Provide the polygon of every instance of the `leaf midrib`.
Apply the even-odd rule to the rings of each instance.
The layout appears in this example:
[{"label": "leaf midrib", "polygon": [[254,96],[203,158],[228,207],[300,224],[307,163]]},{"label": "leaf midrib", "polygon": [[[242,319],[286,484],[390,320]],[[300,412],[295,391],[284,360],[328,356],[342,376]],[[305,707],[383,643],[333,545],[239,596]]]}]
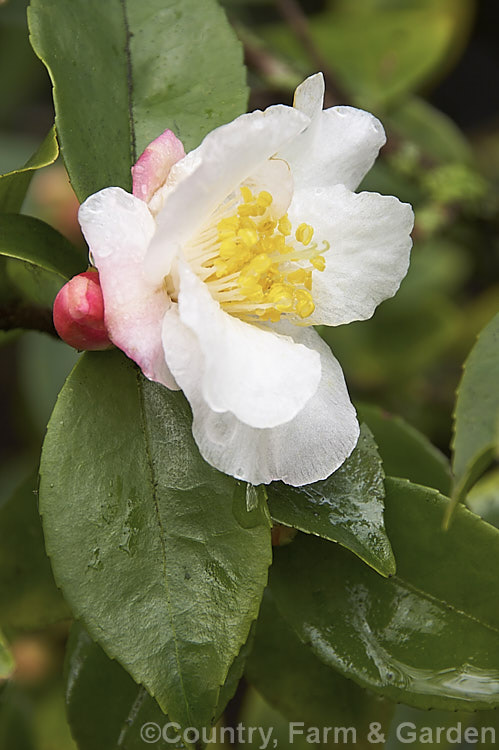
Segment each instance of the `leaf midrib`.
[{"label": "leaf midrib", "polygon": [[169,578],[167,567],[167,560],[165,540],[165,533],[160,514],[156,486],[154,480],[154,470],[148,432],[146,425],[146,415],[144,401],[144,392],[140,374],[137,370],[136,376],[139,395],[139,401],[141,424],[141,428],[143,435],[150,481],[151,493],[154,504],[154,510],[158,528],[163,560],[163,572],[167,606],[173,638],[175,646],[175,658],[177,665],[181,689],[190,722],[191,720],[191,709],[185,688],[179,650],[179,641],[175,626],[173,608],[171,600]]},{"label": "leaf midrib", "polygon": [[133,110],[133,92],[134,88],[133,77],[133,69],[130,43],[131,35],[126,4],[126,0],[120,0],[120,4],[122,9],[125,32],[125,43],[124,47],[127,71],[127,95],[128,113],[130,132],[130,140],[132,164],[135,164],[137,160],[137,154],[135,124]]},{"label": "leaf midrib", "polygon": [[460,609],[451,603],[438,598],[430,593],[423,590],[396,574],[391,580],[398,583],[404,588],[412,593],[416,593],[424,599],[448,611],[450,611],[467,619],[479,625],[495,634],[499,635],[499,628],[484,622],[472,615]]}]

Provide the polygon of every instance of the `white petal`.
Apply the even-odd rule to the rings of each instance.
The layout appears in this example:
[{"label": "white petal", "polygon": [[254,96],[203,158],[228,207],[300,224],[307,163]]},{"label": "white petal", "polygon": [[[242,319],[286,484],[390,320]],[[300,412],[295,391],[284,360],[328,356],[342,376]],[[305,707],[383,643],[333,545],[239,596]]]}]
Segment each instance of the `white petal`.
[{"label": "white petal", "polygon": [[143,259],[155,228],[155,223],[145,203],[119,188],[106,188],[87,199],[79,209],[79,219],[94,262],[99,272],[99,277],[104,299],[106,325],[111,340],[140,366],[146,376],[176,390],[176,384],[166,364],[161,341],[161,328],[164,315],[171,303],[165,292],[149,282],[142,274]]},{"label": "white petal", "polygon": [[183,390],[193,409],[193,434],[201,453],[207,462],[224,472],[255,485],[280,480],[294,486],[308,484],[325,478],[335,471],[351,453],[358,440],[359,429],[354,409],[350,401],[341,369],[327,346],[312,329],[294,328],[295,338],[320,353],[322,364],[322,378],[316,393],[292,421],[271,429],[252,428],[229,413],[217,413],[210,409],[202,395],[199,380],[191,376],[184,379],[179,373],[199,373],[203,367],[203,356],[197,338],[180,320],[173,307],[167,314],[165,322],[165,334],[168,329],[169,346],[180,352],[177,358],[178,378],[184,380]]},{"label": "white petal", "polygon": [[[169,273],[172,256],[193,237],[223,200],[268,159],[306,127],[311,120],[296,109],[277,104],[264,112],[258,111],[240,116],[230,123],[214,130],[206,136],[201,145],[186,157],[190,167],[167,196],[163,206],[157,217],[158,229],[149,248],[146,259],[146,271],[154,280]],[[183,159],[172,170],[173,175],[183,168]]]},{"label": "white petal", "polygon": [[319,354],[287,337],[242,321],[224,312],[211,296],[206,286],[185,265],[180,271],[180,287],[178,307],[178,321],[191,330],[197,339],[202,358],[199,370],[184,370],[181,338],[174,329],[178,327],[176,315],[166,313],[163,331],[163,343],[167,362],[181,388],[187,393],[191,381],[199,382],[203,399],[214,412],[230,412],[243,422],[254,427],[273,427],[293,419],[316,391],[321,377]]},{"label": "white petal", "polygon": [[294,95],[293,106],[309,116],[313,121],[322,113],[325,89],[324,77],[322,73],[317,73],[305,79],[296,89]]},{"label": "white petal", "polygon": [[245,180],[243,184],[251,189],[254,194],[264,190],[270,192],[273,198],[270,208],[271,215],[278,219],[286,213],[288,209],[292,198],[294,185],[291,171],[289,165],[282,159],[271,158],[267,160]]},{"label": "white petal", "polygon": [[[288,146],[280,151],[278,155],[289,162],[297,188],[317,186],[331,186],[337,184],[343,184],[353,190],[357,188],[364,176],[369,171],[386,139],[383,127],[377,118],[365,111],[345,106],[338,106],[323,111],[313,117],[311,125]],[[307,114],[312,111],[311,97],[314,95],[310,92],[298,98],[298,105],[306,107]]]},{"label": "white petal", "polygon": [[296,225],[304,221],[315,227],[314,241],[320,242],[324,240],[330,243],[330,248],[324,255],[326,266],[324,272],[314,271],[312,290],[316,310],[306,323],[315,324],[337,325],[370,318],[379,303],[395,294],[408,269],[412,241],[410,235],[415,217],[409,204],[402,203],[394,197],[365,192],[356,195],[340,185],[330,188],[318,188],[314,190],[302,190],[295,193],[289,212],[290,219]]}]

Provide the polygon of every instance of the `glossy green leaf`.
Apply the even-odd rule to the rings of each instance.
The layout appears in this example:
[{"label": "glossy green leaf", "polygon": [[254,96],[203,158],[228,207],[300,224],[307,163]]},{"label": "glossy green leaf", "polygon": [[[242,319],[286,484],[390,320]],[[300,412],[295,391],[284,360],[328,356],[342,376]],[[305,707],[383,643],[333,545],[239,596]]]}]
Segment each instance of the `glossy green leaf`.
[{"label": "glossy green leaf", "polygon": [[[45,315],[45,322],[51,322],[52,316],[52,309],[56,295],[62,287],[64,282],[61,276],[53,273],[31,263],[10,258],[6,258],[5,269],[5,279],[10,285],[9,292],[16,302],[12,304],[6,304],[4,309],[7,316],[10,310],[12,317],[10,324],[19,326],[26,329],[37,326],[40,320],[39,315]],[[39,307],[39,314],[34,313],[31,318],[25,319],[22,313],[23,305]],[[16,305],[19,305],[19,312],[16,312]]]},{"label": "glossy green leaf", "polygon": [[240,114],[246,107],[246,89],[241,47],[215,0],[143,0],[139,3],[128,0],[74,0],[70,3],[59,0],[32,0],[29,15],[32,46],[48,69],[53,82],[57,129],[65,161],[75,192],[80,200],[109,184],[131,189],[130,168],[147,144],[167,128],[172,129],[189,150],[197,145],[210,130]]},{"label": "glossy green leaf", "polygon": [[13,672],[15,667],[14,659],[2,632],[0,630],[0,681],[9,678]]},{"label": "glossy green leaf", "polygon": [[21,168],[0,176],[0,212],[17,213],[21,208],[28,188],[33,175],[36,170],[54,163],[58,156],[59,152],[56,135],[54,126],[49,132],[37,151],[28,161],[25,165]]},{"label": "glossy green leaf", "polygon": [[55,274],[64,281],[76,274],[85,270],[86,266],[82,253],[69,242],[64,236],[47,224],[32,217],[14,214],[0,215],[0,255],[23,261]]},{"label": "glossy green leaf", "polygon": [[268,486],[269,508],[273,519],[277,522],[342,544],[383,575],[392,575],[395,571],[395,561],[385,529],[383,517],[384,505],[384,474],[376,444],[368,428],[363,426],[357,447],[341,468],[325,480],[296,488],[278,482]]},{"label": "glossy green leaf", "polygon": [[408,479],[415,483],[435,488],[447,496],[450,492],[451,480],[449,461],[425,436],[400,417],[391,414],[375,406],[367,405],[357,405],[359,419],[367,423],[375,438],[386,475]]},{"label": "glossy green leaf", "polygon": [[38,482],[36,476],[30,476],[19,487],[0,507],[0,623],[4,626],[33,629],[69,616],[69,612],[65,603],[55,585],[49,561],[46,555],[41,524],[37,508],[36,486]]},{"label": "glossy green leaf", "polygon": [[[136,683],[118,662],[110,659],[98,644],[94,642],[80,623],[74,623],[67,648],[65,669],[66,677],[66,700],[69,723],[80,750],[119,750],[124,747],[128,750],[143,750],[145,739],[153,740],[170,720],[144,688]],[[217,716],[222,713],[227,701],[232,695],[242,674],[247,648],[245,644],[229,671],[229,676],[220,693],[222,701],[217,708]],[[160,738],[153,744],[161,750],[165,750],[172,745]],[[149,733],[141,728],[146,724],[150,725]],[[172,736],[176,733],[172,728],[168,736]],[[177,745],[183,748],[184,744]]]},{"label": "glossy green leaf", "polygon": [[437,492],[402,480],[386,480],[385,521],[397,563],[397,574],[389,579],[383,579],[342,548],[310,536],[304,536],[276,552],[270,586],[280,611],[299,636],[323,662],[364,686],[394,700],[421,708],[464,709],[490,708],[499,705],[499,604],[496,596],[499,561],[499,532],[463,507],[459,505],[449,531],[442,531],[442,521],[449,501]]},{"label": "glossy green leaf", "polygon": [[265,507],[249,514],[234,493],[236,481],[214,470],[202,460],[191,436],[191,413],[183,396],[145,379],[130,361],[117,351],[83,355],[64,386],[50,422],[42,454],[40,500],[48,552],[52,560],[55,576],[76,616],[82,620],[92,637],[154,696],[171,718],[186,726],[207,725],[215,713],[220,688],[257,615],[270,561],[270,529]]},{"label": "glossy green leaf", "polygon": [[[162,730],[169,719],[161,710],[157,703],[142,686],[137,685],[119,663],[110,659],[92,639],[81,625],[74,624],[67,647],[66,666],[66,701],[68,718],[72,732],[80,750],[117,750],[124,747],[128,750],[143,750],[145,741],[141,735],[143,725],[150,724],[149,734],[144,729],[144,737],[153,739],[158,726]],[[155,743],[156,748],[163,750],[170,746],[159,738]]]},{"label": "glossy green leaf", "polygon": [[321,662],[307,646],[302,643],[280,614],[270,593],[267,589],[257,623],[255,641],[245,669],[246,677],[273,707],[277,708],[290,722],[302,722],[307,726],[353,727],[355,731],[356,746],[367,747],[365,740],[370,721],[382,722],[384,730],[388,729],[389,719],[393,709],[389,703],[369,693]]},{"label": "glossy green leaf", "polygon": [[253,623],[248,639],[242,646],[239,653],[234,660],[231,665],[226,679],[220,690],[217,708],[215,714],[215,722],[219,721],[228,705],[234,696],[244,672],[245,664],[253,646],[254,638],[255,623]]},{"label": "glossy green leaf", "polygon": [[453,455],[453,468],[455,479],[454,495],[457,499],[462,498],[466,491],[483,472],[499,450],[499,312],[480,334],[477,341],[464,365],[463,375],[458,390],[454,418]]}]

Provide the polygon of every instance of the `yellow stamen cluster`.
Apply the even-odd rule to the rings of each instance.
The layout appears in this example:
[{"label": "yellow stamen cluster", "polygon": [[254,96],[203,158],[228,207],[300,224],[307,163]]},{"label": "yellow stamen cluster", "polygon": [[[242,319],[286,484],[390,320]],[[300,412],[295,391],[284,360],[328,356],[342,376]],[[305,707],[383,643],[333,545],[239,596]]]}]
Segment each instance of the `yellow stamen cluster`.
[{"label": "yellow stamen cluster", "polygon": [[312,244],[314,228],[306,223],[299,224],[292,239],[292,226],[287,214],[275,220],[269,210],[274,199],[268,191],[261,191],[255,196],[247,186],[241,188],[242,200],[233,214],[220,219],[216,225],[215,243],[217,251],[205,259],[202,266],[206,281],[213,294],[227,312],[246,319],[255,317],[260,320],[278,322],[283,314],[297,316],[302,319],[309,317],[315,308],[311,292],[313,270],[325,270],[325,259],[318,251],[316,242]]}]

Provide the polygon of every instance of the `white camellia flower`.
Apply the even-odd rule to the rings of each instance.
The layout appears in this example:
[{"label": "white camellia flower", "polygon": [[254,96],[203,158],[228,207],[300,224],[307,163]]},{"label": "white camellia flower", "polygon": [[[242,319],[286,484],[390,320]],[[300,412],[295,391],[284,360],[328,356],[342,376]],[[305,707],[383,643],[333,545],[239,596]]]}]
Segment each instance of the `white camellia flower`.
[{"label": "white camellia flower", "polygon": [[364,111],[342,106],[323,111],[324,77],[317,73],[297,88],[293,107],[279,105],[244,115],[210,133],[195,150],[185,155],[181,142],[168,130],[151,144],[133,168],[134,195],[114,186],[89,197],[80,208],[79,219],[99,274],[105,303],[105,319],[110,339],[140,366],[145,375],[171,389],[181,388],[192,406],[194,437],[205,460],[224,472],[254,484],[281,480],[296,487],[328,477],[347,459],[358,441],[359,429],[340,366],[312,326],[316,324],[335,326],[371,317],[379,302],[394,295],[408,269],[413,217],[411,207],[390,196],[353,192],[373,163],[386,138],[379,120]]}]

